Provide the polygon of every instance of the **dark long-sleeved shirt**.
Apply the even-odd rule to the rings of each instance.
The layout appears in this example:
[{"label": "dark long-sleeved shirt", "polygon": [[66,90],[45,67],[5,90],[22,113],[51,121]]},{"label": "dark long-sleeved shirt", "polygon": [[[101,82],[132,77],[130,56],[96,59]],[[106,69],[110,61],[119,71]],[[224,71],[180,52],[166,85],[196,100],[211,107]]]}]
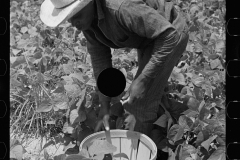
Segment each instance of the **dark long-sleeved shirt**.
[{"label": "dark long-sleeved shirt", "polygon": [[[166,30],[170,30],[176,33],[175,27],[171,23],[174,15],[171,14],[171,10],[173,6],[171,2],[165,2],[165,0],[95,0],[95,6],[96,17],[97,17],[91,27],[83,33],[87,40],[87,49],[91,56],[92,64],[95,78],[97,78],[101,71],[107,68],[112,67],[111,54],[110,48],[123,48],[127,47],[140,49],[151,43],[153,44],[153,48],[158,48],[158,39],[168,35],[163,34]],[[157,49],[154,50],[153,56],[146,68],[143,70],[143,74],[150,78],[154,78],[156,70],[156,64],[161,67],[160,63],[164,63],[164,56],[159,56]],[[100,99],[110,100],[111,99],[100,94],[101,98]]]}]

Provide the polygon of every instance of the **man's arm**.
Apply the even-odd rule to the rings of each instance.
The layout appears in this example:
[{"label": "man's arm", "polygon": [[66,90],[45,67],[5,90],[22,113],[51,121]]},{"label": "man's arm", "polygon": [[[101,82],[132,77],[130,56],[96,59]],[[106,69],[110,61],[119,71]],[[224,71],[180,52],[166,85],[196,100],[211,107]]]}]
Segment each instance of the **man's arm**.
[{"label": "man's arm", "polygon": [[[121,6],[118,13],[117,17],[120,24],[126,29],[137,34],[142,37],[145,37],[149,39],[153,39],[153,51],[152,56],[150,60],[143,70],[141,74],[145,76],[143,77],[155,78],[157,72],[161,72],[163,66],[169,54],[169,48],[174,48],[170,45],[173,44],[178,40],[179,36],[177,32],[170,22],[162,16],[154,9],[146,5],[142,0],[136,1],[129,1],[125,1]],[[165,48],[166,48],[166,52],[163,52]],[[160,52],[161,49],[161,54]]]},{"label": "man's arm", "polygon": [[[95,36],[93,32],[89,30],[85,31],[83,31],[83,33],[87,41],[87,48],[90,55],[95,79],[97,80],[97,79],[99,75],[104,69],[112,67],[112,63],[111,56],[112,58],[110,47],[107,46],[98,41]],[[98,91],[100,103],[101,102],[110,102],[111,100],[111,98],[105,96],[99,92]]]}]

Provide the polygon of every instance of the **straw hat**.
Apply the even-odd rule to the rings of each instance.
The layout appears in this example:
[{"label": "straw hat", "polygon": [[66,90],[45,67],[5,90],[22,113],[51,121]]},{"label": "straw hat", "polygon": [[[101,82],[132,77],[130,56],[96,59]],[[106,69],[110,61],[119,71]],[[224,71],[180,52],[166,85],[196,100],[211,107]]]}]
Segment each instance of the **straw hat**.
[{"label": "straw hat", "polygon": [[77,13],[82,9],[90,2],[93,0],[46,0],[42,3],[40,11],[40,18],[47,26],[52,27],[56,27],[62,23],[66,21]]}]

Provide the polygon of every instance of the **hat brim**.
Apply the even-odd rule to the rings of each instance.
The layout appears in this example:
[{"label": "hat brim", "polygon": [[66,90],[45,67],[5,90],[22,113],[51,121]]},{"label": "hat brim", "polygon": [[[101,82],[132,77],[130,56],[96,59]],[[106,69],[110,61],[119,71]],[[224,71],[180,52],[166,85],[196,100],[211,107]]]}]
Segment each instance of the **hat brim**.
[{"label": "hat brim", "polygon": [[46,0],[42,3],[40,11],[40,18],[44,24],[45,24],[50,27],[56,27],[70,18],[82,9],[90,2],[93,0],[78,0],[65,8],[61,9],[56,9],[52,3],[51,0]]}]

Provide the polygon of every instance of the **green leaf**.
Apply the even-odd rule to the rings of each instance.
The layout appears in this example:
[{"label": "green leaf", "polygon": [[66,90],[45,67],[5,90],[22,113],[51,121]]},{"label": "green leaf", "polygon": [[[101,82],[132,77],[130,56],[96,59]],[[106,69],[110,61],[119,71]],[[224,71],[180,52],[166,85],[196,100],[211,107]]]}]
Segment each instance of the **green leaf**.
[{"label": "green leaf", "polygon": [[221,146],[216,149],[218,150],[215,150],[209,158],[208,160],[226,160],[226,156],[225,151],[226,153],[225,148],[225,146]]},{"label": "green leaf", "polygon": [[138,68],[136,67],[137,68],[133,68],[131,71],[131,72],[133,75],[134,78],[137,72]]},{"label": "green leaf", "polygon": [[169,130],[167,135],[168,139],[173,141],[174,143],[179,140],[182,139],[183,133],[184,133],[184,129],[179,125],[178,124],[174,124]]},{"label": "green leaf", "polygon": [[17,49],[12,49],[12,51],[15,56],[20,52],[22,51]]},{"label": "green leaf", "polygon": [[62,130],[64,134],[65,133],[72,134],[74,129],[74,128],[69,125],[68,122],[65,122]]},{"label": "green leaf", "polygon": [[210,60],[214,60],[218,58],[220,56],[216,54],[212,54],[208,56],[209,61]]},{"label": "green leaf", "polygon": [[19,56],[16,58],[17,57],[12,57],[11,56],[10,61],[13,62],[11,66],[13,68],[17,67],[17,66],[26,62],[26,60],[24,56]]},{"label": "green leaf", "polygon": [[46,112],[48,112],[52,110],[53,106],[54,105],[49,104],[49,100],[48,102],[47,100],[42,102],[41,103],[39,106],[36,110],[37,113]]},{"label": "green leaf", "polygon": [[48,141],[45,145],[44,143],[43,149],[44,149],[50,146],[55,144],[54,140],[52,140]]},{"label": "green leaf", "polygon": [[191,109],[195,111],[197,111],[200,103],[198,100],[193,97],[190,97],[187,103],[187,106]]},{"label": "green leaf", "polygon": [[194,44],[192,43],[188,43],[186,49],[186,51],[190,52],[194,52]]},{"label": "green leaf", "polygon": [[59,86],[52,92],[55,93],[63,93],[64,91],[64,86],[62,85],[60,86]]},{"label": "green leaf", "polygon": [[79,80],[79,81],[84,83],[85,81],[83,78],[83,74],[81,73],[73,73],[69,75],[69,77],[73,77]]},{"label": "green leaf", "polygon": [[176,155],[175,154],[170,147],[169,149],[168,147],[168,160],[175,160]]},{"label": "green leaf", "polygon": [[186,144],[183,146],[182,153],[180,160],[185,160],[189,159],[190,160],[195,160],[191,157],[193,156],[197,153],[197,149],[193,146],[188,144]]},{"label": "green leaf", "polygon": [[70,114],[70,122],[72,125],[79,116],[78,113],[78,111],[79,110],[75,109],[71,111]]},{"label": "green leaf", "polygon": [[120,70],[124,75],[126,79],[127,77],[127,73],[125,68],[121,68]]},{"label": "green leaf", "polygon": [[226,145],[225,141],[220,137],[218,136],[216,139],[216,141],[220,144],[218,145],[225,146]]},{"label": "green leaf", "polygon": [[194,93],[196,97],[197,100],[202,101],[204,97],[204,93],[203,89],[202,89],[198,87],[194,87]]},{"label": "green leaf", "polygon": [[186,95],[193,96],[193,95],[189,86],[186,86],[182,88],[181,93],[182,94]]},{"label": "green leaf", "polygon": [[36,59],[38,59],[42,58],[42,53],[40,52],[36,52],[33,57]]},{"label": "green leaf", "polygon": [[60,103],[55,104],[56,107],[63,110],[64,109],[68,109],[68,103],[64,101],[62,102],[58,102]]},{"label": "green leaf", "polygon": [[73,83],[73,79],[69,76],[64,76],[60,77],[63,78],[66,83],[66,84],[71,85]]},{"label": "green leaf", "polygon": [[199,7],[196,5],[192,5],[190,9],[190,14],[193,15],[198,11],[199,11]]},{"label": "green leaf", "polygon": [[187,109],[189,110],[184,111],[182,114],[186,115],[188,117],[195,117],[198,113],[198,112],[191,109]]},{"label": "green leaf", "polygon": [[215,135],[211,137],[207,140],[201,143],[201,144],[208,152],[209,148],[209,147],[212,142],[217,136],[218,135]]},{"label": "green leaf", "polygon": [[85,121],[86,119],[86,113],[83,111],[79,110],[79,111],[76,109],[75,109],[71,111],[70,116],[70,123],[73,124],[74,124]]},{"label": "green leaf", "polygon": [[11,87],[15,88],[16,87],[21,87],[23,84],[16,79],[15,77],[11,77],[10,81]]},{"label": "green leaf", "polygon": [[175,156],[176,160],[180,160],[180,159],[182,155],[182,150],[183,146],[182,145],[178,145],[175,151],[176,158]]},{"label": "green leaf", "polygon": [[38,72],[36,76],[37,76],[38,83],[44,83],[44,77],[42,73]]},{"label": "green leaf", "polygon": [[159,117],[157,121],[153,123],[164,128],[167,126],[168,118],[166,115],[167,114],[164,114],[160,117]]},{"label": "green leaf", "polygon": [[42,62],[45,67],[47,66],[47,58],[46,57],[42,57]]},{"label": "green leaf", "polygon": [[79,100],[76,105],[78,107],[80,107],[85,97],[87,87],[83,90],[82,90],[81,94],[81,98]]},{"label": "green leaf", "polygon": [[65,151],[69,149],[70,148],[74,148],[76,144],[74,144],[71,142],[66,146],[64,146],[63,151]]},{"label": "green leaf", "polygon": [[76,84],[67,85],[69,84],[65,85],[64,86],[65,89],[69,95],[76,95],[74,94],[78,95],[82,92],[81,91],[80,87]]},{"label": "green leaf", "polygon": [[81,155],[87,158],[89,158],[89,154],[87,150],[88,149],[83,148],[82,149],[79,153]]},{"label": "green leaf", "polygon": [[181,73],[177,73],[174,69],[171,74],[170,78],[178,82],[179,84],[186,85],[185,80],[185,78],[183,74]]},{"label": "green leaf", "polygon": [[13,147],[10,149],[10,158],[14,158],[18,160],[22,160],[23,154],[27,151],[21,146],[23,145],[17,145]]},{"label": "green leaf", "polygon": [[100,154],[96,154],[96,156],[93,156],[92,159],[95,160],[103,160],[105,155],[104,153],[98,153]]},{"label": "green leaf", "polygon": [[203,131],[200,131],[197,136],[196,145],[199,146],[204,140],[204,136],[202,132]]},{"label": "green leaf", "polygon": [[97,140],[94,140],[92,144],[88,149],[90,156],[91,156],[103,153],[103,154],[107,154],[114,153],[117,149],[118,148],[114,146],[105,140],[101,140],[95,139]]},{"label": "green leaf", "polygon": [[37,28],[35,27],[30,27],[32,28],[28,29],[28,33],[32,36],[31,37],[37,36],[39,34],[35,31],[37,31]]},{"label": "green leaf", "polygon": [[218,113],[217,118],[218,122],[223,126],[227,125],[226,124],[226,116],[225,109],[223,109]]},{"label": "green leaf", "polygon": [[210,110],[208,109],[204,106],[204,108],[203,106],[199,114],[199,119],[202,120],[206,119],[206,117],[208,117],[210,113]]},{"label": "green leaf", "polygon": [[14,63],[17,59],[17,57],[10,57],[10,63]]},{"label": "green leaf", "polygon": [[28,34],[23,34],[21,38],[22,39],[24,39],[25,40],[30,38],[30,35]]},{"label": "green leaf", "polygon": [[16,44],[16,42],[15,38],[11,32],[10,37],[10,44],[11,46],[15,46]]},{"label": "green leaf", "polygon": [[26,33],[28,30],[28,28],[26,27],[22,27],[21,30],[22,33]]},{"label": "green leaf", "polygon": [[211,69],[214,69],[219,67],[220,65],[221,67],[221,61],[218,59],[214,59],[216,60],[210,60],[210,65]]},{"label": "green leaf", "polygon": [[85,160],[86,157],[83,156],[78,154],[72,154],[68,156],[64,159],[67,160]]},{"label": "green leaf", "polygon": [[214,127],[214,134],[215,134],[222,138],[223,139],[225,139],[226,134],[226,130],[225,126],[218,125],[215,129]]},{"label": "green leaf", "polygon": [[25,39],[27,40],[23,39],[20,39],[17,43],[17,47],[21,49],[21,48],[25,48],[27,45],[31,43],[31,39]]},{"label": "green leaf", "polygon": [[46,149],[44,149],[44,156],[45,160],[48,160],[50,156],[49,155]]},{"label": "green leaf", "polygon": [[19,140],[15,139],[11,139],[10,142],[10,148],[14,147],[12,146],[20,145],[20,144]]},{"label": "green leaf", "polygon": [[224,40],[221,40],[217,41],[215,49],[217,52],[222,52],[222,49],[226,48],[225,47],[225,41]]},{"label": "green leaf", "polygon": [[54,156],[53,160],[65,160],[66,156],[66,154],[59,154],[61,155]]},{"label": "green leaf", "polygon": [[185,130],[190,130],[190,127],[193,125],[193,121],[188,117],[184,115],[183,115],[179,117],[179,121],[178,122],[181,127]]},{"label": "green leaf", "polygon": [[210,97],[212,97],[212,87],[210,85],[204,84],[202,85],[202,89],[206,90],[205,91],[205,94],[209,96]]},{"label": "green leaf", "polygon": [[86,84],[91,86],[96,87],[96,80],[93,78],[91,78]]},{"label": "green leaf", "polygon": [[204,106],[205,105],[205,101],[203,101],[205,100],[201,101],[200,105],[199,103],[198,111],[200,112]]},{"label": "green leaf", "polygon": [[55,125],[55,120],[51,121],[47,121],[46,124],[50,124]]},{"label": "green leaf", "polygon": [[73,64],[71,63],[67,63],[69,64],[63,64],[63,69],[65,73],[65,74],[69,74],[73,72]]},{"label": "green leaf", "polygon": [[197,76],[193,76],[192,81],[194,84],[195,85],[198,87],[201,87],[205,80],[204,81],[204,77],[199,76],[195,75]]}]

